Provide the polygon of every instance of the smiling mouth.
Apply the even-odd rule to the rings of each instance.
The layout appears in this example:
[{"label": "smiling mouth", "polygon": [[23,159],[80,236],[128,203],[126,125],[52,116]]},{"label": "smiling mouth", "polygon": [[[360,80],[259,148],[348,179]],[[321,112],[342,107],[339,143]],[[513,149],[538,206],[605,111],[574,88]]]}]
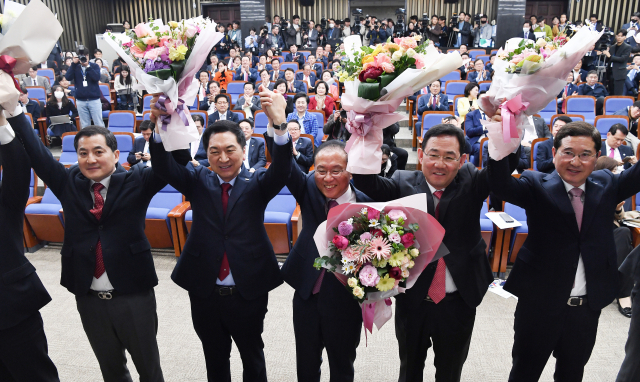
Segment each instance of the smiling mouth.
[{"label": "smiling mouth", "polygon": [[336,185],[325,185],[324,187],[329,190],[333,189],[334,188],[338,186]]},{"label": "smiling mouth", "polygon": [[431,174],[438,176],[445,176],[446,174],[442,172],[434,172]]},{"label": "smiling mouth", "polygon": [[231,165],[227,165],[229,166],[219,166],[220,170],[224,170],[222,171],[226,170],[231,169]]}]

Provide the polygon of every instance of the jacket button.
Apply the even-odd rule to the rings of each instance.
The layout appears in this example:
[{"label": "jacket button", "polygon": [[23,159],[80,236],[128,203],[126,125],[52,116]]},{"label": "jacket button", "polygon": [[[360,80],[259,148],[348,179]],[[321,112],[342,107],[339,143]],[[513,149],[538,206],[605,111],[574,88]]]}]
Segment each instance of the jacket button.
[{"label": "jacket button", "polygon": [[226,240],[230,239],[229,238],[229,235],[225,235],[224,238]]},{"label": "jacket button", "polygon": [[89,251],[91,254],[94,250],[94,247],[92,246],[89,247]]},{"label": "jacket button", "polygon": [[103,225],[101,225],[97,228],[100,230],[104,229],[103,228]]}]

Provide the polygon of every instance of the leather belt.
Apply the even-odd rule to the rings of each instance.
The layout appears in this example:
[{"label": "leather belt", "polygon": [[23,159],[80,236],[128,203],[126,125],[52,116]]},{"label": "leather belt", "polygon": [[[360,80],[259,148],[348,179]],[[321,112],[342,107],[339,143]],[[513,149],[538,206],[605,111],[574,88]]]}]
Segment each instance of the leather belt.
[{"label": "leather belt", "polygon": [[[446,293],[445,297],[439,303],[453,300],[460,298],[460,293],[457,291],[450,293]],[[425,301],[429,302],[434,303],[434,302],[428,295],[425,297]]]},{"label": "leather belt", "polygon": [[89,290],[89,294],[97,297],[103,300],[110,300],[114,297],[118,295],[118,293],[113,290],[107,291],[101,291]]},{"label": "leather belt", "polygon": [[213,291],[221,296],[230,296],[236,293],[237,293],[236,287],[234,286],[216,286]]},{"label": "leather belt", "polygon": [[572,307],[576,307],[579,306],[586,305],[587,301],[587,297],[585,296],[580,296],[576,297],[570,297],[567,302],[567,306],[568,305]]}]

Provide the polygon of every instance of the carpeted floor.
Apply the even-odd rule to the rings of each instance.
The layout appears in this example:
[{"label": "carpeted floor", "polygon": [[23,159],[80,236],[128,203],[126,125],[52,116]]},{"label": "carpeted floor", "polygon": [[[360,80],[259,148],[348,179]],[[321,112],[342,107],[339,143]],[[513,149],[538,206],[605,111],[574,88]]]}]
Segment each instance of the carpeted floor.
[{"label": "carpeted floor", "polygon": [[[60,271],[59,247],[52,246],[27,255],[54,300],[42,309],[51,356],[58,368],[62,381],[102,381],[97,362],[82,328],[73,295],[59,285]],[[206,381],[206,372],[200,343],[192,327],[189,300],[186,292],[171,281],[170,274],[176,262],[174,256],[158,255],[154,258],[160,282],[156,288],[159,322],[158,340],[165,381]],[[511,366],[512,326],[516,300],[504,298],[488,292],[477,312],[476,322],[469,356],[464,368],[462,380],[475,382],[494,381],[506,381]],[[291,301],[294,292],[287,284],[270,293],[269,310],[265,322],[264,341],[269,381],[296,381],[295,350]],[[629,320],[618,313],[616,305],[612,304],[602,311],[596,345],[585,372],[584,382],[613,382],[623,359]],[[363,335],[356,363],[356,381],[396,381],[399,367],[393,321],[389,321],[379,332],[369,335],[367,347]],[[231,357],[233,381],[242,381],[242,365],[238,352],[234,347]],[[433,353],[430,352],[425,370],[425,381],[434,381]],[[552,381],[554,362],[551,358],[540,381]],[[324,362],[322,381],[329,381],[328,364]],[[130,362],[131,375],[138,380],[134,365]]]}]

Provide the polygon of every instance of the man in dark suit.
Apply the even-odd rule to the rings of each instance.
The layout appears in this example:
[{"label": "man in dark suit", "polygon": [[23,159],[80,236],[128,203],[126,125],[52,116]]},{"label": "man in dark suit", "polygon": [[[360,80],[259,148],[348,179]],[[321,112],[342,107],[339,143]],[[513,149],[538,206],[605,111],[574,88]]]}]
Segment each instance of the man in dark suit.
[{"label": "man in dark suit", "polygon": [[631,47],[624,42],[627,32],[626,30],[618,30],[615,37],[616,43],[610,46],[604,51],[602,52],[612,64],[607,66],[608,82],[609,93],[613,95],[623,95],[625,81],[627,74],[627,65],[631,51]]},{"label": "man in dark suit", "polygon": [[23,111],[32,115],[33,121],[33,127],[36,127],[37,121],[41,114],[41,109],[40,105],[38,101],[29,99],[28,94],[26,87],[21,86],[21,92],[19,96],[19,104],[23,107]]},{"label": "man in dark suit", "polygon": [[[485,171],[465,162],[467,156],[462,153],[465,145],[464,134],[460,128],[449,124],[439,124],[428,129],[417,155],[422,164],[422,171],[396,171],[390,180],[376,175],[353,175],[354,184],[358,189],[367,190],[367,195],[378,202],[387,201],[423,192],[428,201],[428,212],[436,217],[445,230],[443,244],[450,252],[438,261],[427,266],[412,288],[396,297],[396,336],[399,342],[400,368],[399,382],[421,381],[428,348],[433,344],[435,355],[436,381],[460,381],[463,365],[467,356],[475,319],[476,310],[493,278],[486,255],[486,246],[481,236],[478,214],[489,193],[489,182]],[[517,157],[510,155],[514,159],[512,170],[516,167]],[[461,223],[465,225],[465,230],[459,229]]]},{"label": "man in dark suit", "polygon": [[294,76],[295,76],[293,69],[287,68],[285,72],[285,79],[287,83],[287,93],[302,93],[306,94],[308,90],[305,90],[305,84],[301,81],[295,80]]},{"label": "man in dark suit", "polygon": [[[0,245],[2,252],[0,259],[0,272],[3,276],[4,282],[0,284],[0,369],[0,381],[59,381],[57,370],[48,355],[46,337],[44,332],[43,323],[39,310],[52,300],[50,296],[36,273],[34,267],[24,255],[23,240],[23,228],[24,210],[29,194],[30,172],[30,161],[20,141],[15,139],[9,129],[4,129],[8,122],[0,112],[0,162],[3,166],[3,181],[0,187]],[[27,130],[34,131],[24,116],[19,115],[20,122],[27,125]]]},{"label": "man in dark suit", "polygon": [[481,59],[476,59],[474,63],[474,67],[475,71],[471,72],[467,75],[467,80],[470,82],[474,82],[478,83],[484,81],[491,81],[491,75],[489,71],[485,70],[484,63]]},{"label": "man in dark suit", "polygon": [[[545,173],[551,173],[555,170],[555,166],[553,162],[553,155],[552,151],[553,145],[553,139],[551,138],[536,144],[537,149],[535,161],[536,163],[537,171]],[[552,128],[552,132],[553,138],[557,134],[561,127],[572,122],[571,118],[564,116],[559,116],[554,121]]]},{"label": "man in dark suit", "polygon": [[587,81],[587,76],[589,72],[589,71],[582,69],[582,60],[580,60],[576,65],[572,71],[573,75],[573,83],[577,85],[578,83]]},{"label": "man in dark suit", "polygon": [[538,381],[551,353],[556,359],[555,380],[565,382],[582,381],[584,369],[595,343],[599,316],[602,309],[614,300],[619,290],[616,251],[612,229],[602,229],[611,226],[611,216],[617,204],[640,191],[640,168],[633,167],[617,176],[609,171],[593,171],[601,146],[601,134],[591,125],[584,122],[572,122],[561,128],[555,136],[553,152],[556,171],[550,174],[529,171],[516,178],[512,177],[506,160],[489,161],[489,177],[492,191],[497,197],[526,209],[529,233],[503,289],[518,297],[514,326],[513,365],[508,381]]},{"label": "man in dark suit", "polygon": [[312,54],[308,56],[307,61],[308,64],[311,65],[311,69],[315,74],[317,79],[318,79],[322,78],[322,74],[323,68],[322,64],[318,62],[316,62],[316,55]]},{"label": "man in dark suit", "polygon": [[602,115],[603,111],[604,98],[610,95],[602,84],[597,83],[598,76],[596,71],[590,71],[587,76],[586,82],[578,87],[578,95],[587,95],[592,96],[596,98],[596,115]]},{"label": "man in dark suit", "polygon": [[486,137],[487,130],[479,121],[488,119],[485,113],[480,109],[476,109],[466,114],[464,126],[469,145],[471,146],[472,163],[477,167],[479,163],[479,142],[481,138]]},{"label": "man in dark suit", "polygon": [[[238,124],[245,136],[245,155],[243,165],[249,172],[254,173],[257,169],[265,167],[267,163],[265,152],[265,142],[261,139],[253,138],[252,135],[254,132],[254,126],[252,121],[248,119],[243,119]],[[206,168],[209,165],[207,159]]]},{"label": "man in dark suit", "polygon": [[148,120],[142,122],[139,128],[142,136],[135,138],[133,150],[130,151],[127,157],[127,162],[132,166],[146,167],[151,165],[151,156],[149,152],[149,143],[148,143],[152,133],[152,123]]},{"label": "man in dark suit", "polygon": [[619,162],[619,170],[623,169],[626,170],[636,163],[637,159],[632,148],[623,144],[629,132],[625,126],[617,122],[616,124],[612,125],[602,146],[600,155],[611,157]]},{"label": "man in dark suit", "polygon": [[229,102],[227,96],[222,94],[218,94],[215,98],[216,112],[209,115],[208,122],[208,126],[210,126],[214,123],[219,120],[230,120],[237,123],[239,121],[239,117],[234,113],[228,110],[229,106]]},{"label": "man in dark suit", "polygon": [[296,120],[290,120],[287,125],[287,130],[292,138],[293,155],[295,162],[302,172],[308,173],[310,168],[313,163],[313,157],[314,155],[312,142],[308,138],[300,136],[301,132],[300,123]]},{"label": "man in dark suit", "polygon": [[317,79],[315,72],[311,70],[311,65],[307,63],[306,62],[303,66],[303,72],[296,73],[295,79],[302,82],[306,83],[308,89],[311,89],[315,87],[315,83]]},{"label": "man in dark suit", "polygon": [[418,116],[422,116],[425,111],[449,111],[449,103],[447,95],[441,92],[441,82],[438,80],[436,80],[430,84],[428,90],[430,94],[421,96],[418,100]]},{"label": "man in dark suit", "polygon": [[[319,62],[323,63],[324,67],[324,69],[329,69],[328,64],[328,60],[326,56],[324,54],[324,49],[322,46],[318,46],[315,57],[317,62]],[[320,79],[323,76],[319,76]]]},{"label": "man in dark suit", "polygon": [[454,26],[453,30],[457,35],[457,40],[454,47],[458,47],[461,45],[469,45],[471,33],[471,27],[470,23],[465,21],[466,16],[464,12],[460,12],[458,20],[457,26]]},{"label": "man in dark suit", "polygon": [[626,276],[631,277],[635,280],[635,286],[632,291],[631,295],[633,299],[631,320],[628,338],[625,348],[625,357],[617,377],[616,382],[634,382],[640,380],[640,368],[638,364],[638,359],[640,359],[640,268],[640,247],[636,247],[627,257],[621,265],[619,271]]},{"label": "man in dark suit", "polygon": [[523,23],[523,27],[522,32],[519,32],[516,37],[527,39],[534,41],[536,40],[534,33],[531,29],[531,25],[530,21],[526,21]]},{"label": "man in dark suit", "polygon": [[247,118],[253,120],[256,112],[261,109],[260,97],[254,95],[255,89],[255,84],[251,82],[246,82],[244,85],[244,94],[238,98],[234,107],[234,110],[242,110]]},{"label": "man in dark suit", "polygon": [[241,67],[237,69],[233,79],[236,81],[240,81],[251,82],[255,84],[259,77],[257,70],[251,67],[250,57],[244,56],[241,60]]},{"label": "man in dark suit", "polygon": [[640,101],[635,101],[632,105],[616,111],[612,114],[614,115],[627,116],[629,119],[629,130],[631,134],[627,136],[628,143],[630,143],[632,147],[636,147],[640,142],[637,137],[638,134],[637,129],[637,124],[640,117]]},{"label": "man in dark suit", "polygon": [[567,96],[578,95],[579,87],[573,83],[573,72],[570,72],[567,78],[567,83],[559,94],[557,98],[557,111],[558,113],[562,112],[563,114],[566,109],[566,100]]},{"label": "man in dark suit", "polygon": [[285,62],[295,62],[299,64],[297,65],[301,68],[304,63],[304,55],[298,53],[298,49],[296,45],[294,45],[296,44],[290,45],[290,53],[287,53],[284,57]]},{"label": "man in dark suit", "polygon": [[[264,212],[270,200],[283,188],[291,170],[291,144],[286,131],[285,102],[283,96],[268,91],[264,93],[275,98],[275,106],[264,112],[270,117],[269,126],[275,123],[279,128],[271,151],[273,160],[269,169],[259,169],[253,174],[242,168],[245,142],[245,135],[235,122],[220,121],[207,128],[203,134],[212,171],[203,166],[198,166],[192,171],[175,162],[154,138],[150,142],[155,171],[191,201],[194,223],[171,277],[175,283],[189,292],[193,325],[203,345],[209,381],[231,381],[230,355],[233,338],[243,360],[243,378],[247,381],[267,381],[262,338],[264,317],[267,311],[268,293],[282,283],[279,267],[264,226]],[[152,108],[153,119],[160,111]]]},{"label": "man in dark suit", "polygon": [[[78,164],[66,169],[34,135],[24,117],[19,115],[8,120],[23,143],[36,173],[61,202],[65,215],[65,235],[62,250],[62,265],[61,284],[75,295],[78,310],[86,334],[98,361],[105,381],[132,381],[126,365],[125,349],[130,353],[141,379],[151,381],[163,381],[156,335],[158,325],[154,287],[158,282],[149,243],[144,232],[146,212],[150,201],[167,183],[155,175],[153,169],[134,167],[128,172],[118,163],[119,153],[115,136],[106,128],[95,126],[86,127],[77,133],[74,142],[78,157]],[[178,150],[173,153],[186,166],[190,156],[187,150]]]},{"label": "man in dark suit", "polygon": [[623,95],[638,96],[638,91],[640,79],[640,55],[636,54],[633,58],[633,62],[628,64],[627,68],[627,74],[626,74],[624,90]]},{"label": "man in dark suit", "polygon": [[285,72],[280,69],[280,63],[279,59],[275,58],[271,61],[272,68],[271,72],[270,70],[269,73],[271,82],[272,81],[276,81],[281,78],[284,78],[284,73]]}]

